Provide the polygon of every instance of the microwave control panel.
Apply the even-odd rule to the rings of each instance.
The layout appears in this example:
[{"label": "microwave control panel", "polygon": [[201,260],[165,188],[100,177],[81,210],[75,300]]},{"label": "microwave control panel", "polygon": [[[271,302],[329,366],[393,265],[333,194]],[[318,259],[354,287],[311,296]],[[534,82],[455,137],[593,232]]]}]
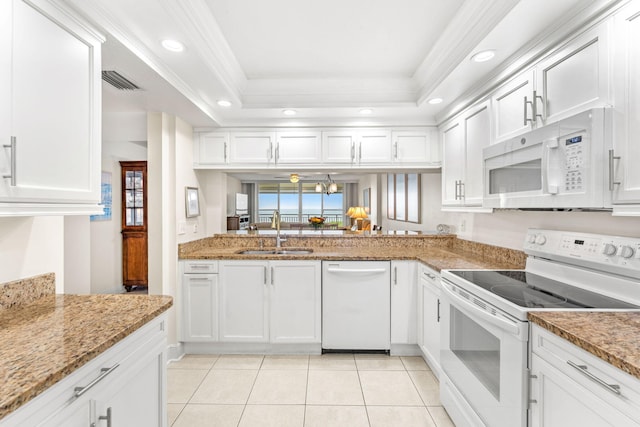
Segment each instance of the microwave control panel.
[{"label": "microwave control panel", "polygon": [[564,193],[579,193],[584,191],[584,187],[586,176],[585,170],[586,144],[587,134],[584,132],[580,133],[576,133],[559,138],[559,143],[564,153],[564,178],[563,187]]}]

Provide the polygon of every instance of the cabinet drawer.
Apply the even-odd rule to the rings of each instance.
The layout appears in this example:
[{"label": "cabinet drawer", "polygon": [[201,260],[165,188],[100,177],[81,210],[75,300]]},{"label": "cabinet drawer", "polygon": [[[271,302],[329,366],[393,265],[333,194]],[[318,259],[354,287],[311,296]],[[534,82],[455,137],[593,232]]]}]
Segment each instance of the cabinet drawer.
[{"label": "cabinet drawer", "polygon": [[[531,344],[532,352],[537,355],[592,392],[609,404],[633,419],[640,419],[640,380],[630,375],[562,338],[536,325],[532,325]],[[615,394],[611,385],[619,387],[620,394]]]},{"label": "cabinet drawer", "polygon": [[211,261],[203,260],[199,261],[195,260],[191,260],[189,261],[184,261],[184,273],[190,273],[188,274],[196,273],[200,273],[204,274],[211,273],[218,273],[218,261]]},{"label": "cabinet drawer", "polygon": [[423,280],[429,283],[438,289],[440,289],[440,274],[434,270],[424,265],[420,265],[419,272],[419,276],[420,280]]}]

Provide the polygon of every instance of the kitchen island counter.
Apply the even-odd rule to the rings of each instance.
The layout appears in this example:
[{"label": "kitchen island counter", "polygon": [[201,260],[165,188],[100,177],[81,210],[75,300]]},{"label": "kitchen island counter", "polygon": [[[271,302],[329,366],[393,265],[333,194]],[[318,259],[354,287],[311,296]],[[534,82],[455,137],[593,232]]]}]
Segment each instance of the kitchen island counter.
[{"label": "kitchen island counter", "polygon": [[573,344],[622,370],[627,373],[640,379],[640,312],[592,312],[578,311],[566,312],[560,311],[548,312],[528,312],[528,319],[532,322],[567,340]]},{"label": "kitchen island counter", "polygon": [[63,295],[47,294],[30,301],[0,311],[0,340],[3,344],[0,350],[0,418],[14,411],[117,343],[171,307],[173,299],[167,296],[129,295]]}]

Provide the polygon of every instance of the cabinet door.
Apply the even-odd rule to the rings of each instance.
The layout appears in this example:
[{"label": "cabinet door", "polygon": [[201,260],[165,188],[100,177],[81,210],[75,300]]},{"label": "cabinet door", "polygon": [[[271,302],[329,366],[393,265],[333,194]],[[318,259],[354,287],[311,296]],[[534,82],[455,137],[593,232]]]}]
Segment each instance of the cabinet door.
[{"label": "cabinet door", "polygon": [[492,103],[494,130],[494,143],[502,141],[532,129],[532,121],[527,121],[527,119],[533,119],[533,114],[531,104],[525,104],[525,97],[527,97],[527,101],[532,101],[534,86],[534,74],[533,70],[528,70],[514,78],[499,88],[492,97]]},{"label": "cabinet door", "polygon": [[[563,427],[570,426],[593,427],[612,427],[639,426],[637,422],[633,421],[602,400],[595,392],[584,387],[534,353],[531,359],[532,388],[531,393],[531,425],[535,427]],[[594,383],[593,387],[600,387]],[[609,393],[603,390],[602,393]]]},{"label": "cabinet door", "polygon": [[393,162],[397,164],[412,164],[439,163],[441,160],[437,140],[432,130],[422,130],[408,131],[392,131],[393,151]]},{"label": "cabinet door", "polygon": [[463,186],[461,190],[464,206],[481,206],[483,195],[483,154],[482,150],[490,144],[490,115],[488,103],[483,103],[478,107],[470,110],[469,114],[464,116],[465,151],[466,161],[465,165]]},{"label": "cabinet door", "polygon": [[263,132],[258,131],[254,132],[230,132],[230,143],[229,162],[235,164],[257,164],[263,166],[272,165],[274,162],[275,138],[275,132]]},{"label": "cabinet door", "polygon": [[613,81],[615,93],[615,112],[614,129],[615,135],[613,139],[614,156],[620,159],[613,162],[614,170],[614,181],[620,183],[613,186],[613,199],[615,204],[640,203],[640,169],[637,165],[637,161],[640,157],[640,119],[640,78],[640,44],[636,41],[640,39],[640,4],[633,2],[626,7],[620,10],[615,19],[615,66],[616,74]]},{"label": "cabinet door", "polygon": [[[7,52],[8,41],[3,39],[3,61],[11,60],[8,74],[2,74],[3,84],[10,79],[11,91],[10,99],[11,125],[3,128],[2,143],[6,144],[10,135],[15,141],[15,150],[0,149],[0,168],[3,175],[10,173],[12,161],[14,179],[0,179],[0,201],[15,202],[53,202],[94,204],[92,210],[99,210],[96,206],[100,198],[100,93],[100,43],[88,37],[80,23],[71,20],[64,12],[45,2],[35,2],[38,7],[24,1],[16,0],[12,2],[11,50]],[[3,62],[3,71],[7,71],[6,62]]]},{"label": "cabinet door", "polygon": [[370,130],[363,130],[359,131],[357,139],[357,156],[359,164],[387,164],[391,162],[392,156],[391,134],[389,131],[383,130],[372,129]]},{"label": "cabinet door", "polygon": [[270,332],[271,342],[278,343],[321,343],[321,261],[272,261],[270,265],[270,284],[272,288],[270,299]]},{"label": "cabinet door", "polygon": [[462,182],[464,177],[465,154],[464,139],[464,129],[459,120],[444,126],[442,133],[443,164],[442,167],[442,205],[460,205],[462,201],[459,195],[460,182]]},{"label": "cabinet door", "polygon": [[416,263],[411,261],[392,261],[391,267],[391,344],[417,344],[417,339],[416,334],[417,318]]},{"label": "cabinet door", "polygon": [[182,276],[183,296],[182,318],[183,320],[183,335],[182,340],[186,342],[203,341],[217,341],[218,337],[218,326],[217,322],[218,306],[217,290],[218,286],[218,276],[214,274],[185,274]]},{"label": "cabinet door", "polygon": [[200,134],[196,139],[194,146],[194,163],[197,165],[210,165],[227,164],[228,152],[229,134],[226,132],[209,132]]},{"label": "cabinet door", "polygon": [[439,290],[435,281],[439,280],[438,276],[434,273],[427,273],[433,275],[435,279],[426,279],[421,277],[420,281],[422,290],[422,301],[421,301],[423,313],[422,334],[422,350],[433,369],[439,369],[440,363],[440,307]]},{"label": "cabinet door", "polygon": [[38,425],[38,427],[85,427],[94,425],[96,417],[95,416],[95,408],[96,404],[95,400],[85,399],[80,398],[56,414]]},{"label": "cabinet door", "polygon": [[276,145],[275,159],[277,164],[317,164],[321,162],[321,136],[320,132],[305,132],[298,131],[294,132],[278,132],[276,136],[277,140]]},{"label": "cabinet door", "polygon": [[571,41],[557,52],[544,60],[536,66],[536,86],[537,94],[542,96],[543,102],[538,102],[538,114],[542,115],[544,123],[551,123],[568,116],[584,111],[589,108],[606,105],[609,101],[608,87],[609,83],[609,71],[607,29],[608,22],[604,22],[594,29]]},{"label": "cabinet door", "polygon": [[97,426],[148,427],[163,427],[167,425],[166,408],[166,358],[161,347],[157,347],[154,352],[145,355],[109,382],[104,384],[101,391],[96,397],[96,417],[98,421]]},{"label": "cabinet door", "polygon": [[220,306],[220,340],[230,342],[265,342],[269,341],[268,308],[268,263],[259,261],[227,261],[220,264],[220,286],[219,290]]},{"label": "cabinet door", "polygon": [[344,164],[355,163],[355,153],[356,135],[354,131],[350,130],[342,130],[338,131],[322,131],[322,161],[325,163]]}]

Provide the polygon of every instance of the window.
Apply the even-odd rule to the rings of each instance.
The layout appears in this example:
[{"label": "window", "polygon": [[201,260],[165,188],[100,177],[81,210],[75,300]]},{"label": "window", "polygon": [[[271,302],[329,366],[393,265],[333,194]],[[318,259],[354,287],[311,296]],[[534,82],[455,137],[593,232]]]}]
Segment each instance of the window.
[{"label": "window", "polygon": [[344,220],[344,185],[339,182],[337,192],[329,195],[315,191],[316,184],[304,182],[295,183],[284,182],[280,183],[258,183],[258,210],[259,222],[270,222],[274,210],[278,210],[281,215],[282,222],[297,223],[307,223],[309,218],[313,216],[321,216],[325,218],[325,223],[342,225]]},{"label": "window", "polygon": [[399,221],[420,223],[420,174],[387,174],[387,215],[389,219]]}]

